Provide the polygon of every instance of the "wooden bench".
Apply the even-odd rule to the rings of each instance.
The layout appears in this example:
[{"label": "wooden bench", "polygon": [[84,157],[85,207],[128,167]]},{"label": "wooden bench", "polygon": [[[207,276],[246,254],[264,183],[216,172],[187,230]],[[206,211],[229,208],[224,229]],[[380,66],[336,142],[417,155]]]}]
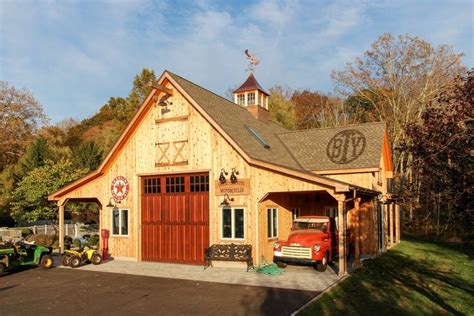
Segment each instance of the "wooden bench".
[{"label": "wooden bench", "polygon": [[251,245],[225,244],[215,244],[210,247],[205,249],[205,264],[204,269],[210,266],[212,267],[212,261],[232,261],[247,262],[247,272],[251,266],[253,268],[252,249]]}]

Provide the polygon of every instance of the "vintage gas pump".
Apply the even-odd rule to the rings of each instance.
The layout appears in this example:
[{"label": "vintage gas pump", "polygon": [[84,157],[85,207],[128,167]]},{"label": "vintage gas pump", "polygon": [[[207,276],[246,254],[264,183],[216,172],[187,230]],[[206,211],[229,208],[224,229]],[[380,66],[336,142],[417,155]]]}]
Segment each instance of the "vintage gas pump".
[{"label": "vintage gas pump", "polygon": [[102,246],[102,256],[103,260],[107,260],[108,258],[108,246],[109,230],[107,229],[103,229],[101,230]]}]

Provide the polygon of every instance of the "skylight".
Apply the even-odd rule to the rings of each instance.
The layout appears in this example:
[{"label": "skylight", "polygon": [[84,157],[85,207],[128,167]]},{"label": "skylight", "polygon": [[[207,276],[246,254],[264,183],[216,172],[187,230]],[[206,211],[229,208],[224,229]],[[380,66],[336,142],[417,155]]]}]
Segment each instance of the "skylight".
[{"label": "skylight", "polygon": [[259,135],[257,131],[251,127],[246,125],[245,127],[250,133],[255,138],[260,142],[265,149],[270,149],[271,147],[268,143],[263,137]]}]

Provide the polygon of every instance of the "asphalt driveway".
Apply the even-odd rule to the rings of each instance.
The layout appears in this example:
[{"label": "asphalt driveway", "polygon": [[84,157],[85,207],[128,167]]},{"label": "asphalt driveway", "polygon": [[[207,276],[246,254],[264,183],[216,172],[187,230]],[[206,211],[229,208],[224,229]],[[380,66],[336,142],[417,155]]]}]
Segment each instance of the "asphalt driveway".
[{"label": "asphalt driveway", "polygon": [[57,268],[49,270],[42,270],[37,268],[6,275],[0,278],[0,287],[1,315],[37,314],[60,315],[104,315],[113,313],[118,315],[141,314],[166,315],[287,315],[294,311],[318,294],[318,292],[217,283],[120,274]]}]

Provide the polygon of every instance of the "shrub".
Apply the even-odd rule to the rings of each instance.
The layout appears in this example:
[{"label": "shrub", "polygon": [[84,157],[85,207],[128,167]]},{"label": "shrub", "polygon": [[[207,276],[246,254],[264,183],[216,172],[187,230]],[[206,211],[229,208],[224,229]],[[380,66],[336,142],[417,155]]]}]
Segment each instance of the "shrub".
[{"label": "shrub", "polygon": [[29,228],[22,228],[21,233],[23,238],[24,238],[28,236],[33,234],[33,231]]},{"label": "shrub", "polygon": [[72,244],[74,244],[72,245],[76,248],[80,248],[82,247],[82,243],[81,242],[79,239],[74,239]]},{"label": "shrub", "polygon": [[65,236],[64,239],[64,243],[66,244],[70,244],[68,245],[72,244],[73,240],[73,238],[69,236]]},{"label": "shrub", "polygon": [[59,249],[59,240],[55,240],[52,246],[53,249]]},{"label": "shrub", "polygon": [[99,242],[100,238],[98,234],[95,234],[91,236],[88,240],[88,244],[91,246],[95,246],[99,244]]}]

